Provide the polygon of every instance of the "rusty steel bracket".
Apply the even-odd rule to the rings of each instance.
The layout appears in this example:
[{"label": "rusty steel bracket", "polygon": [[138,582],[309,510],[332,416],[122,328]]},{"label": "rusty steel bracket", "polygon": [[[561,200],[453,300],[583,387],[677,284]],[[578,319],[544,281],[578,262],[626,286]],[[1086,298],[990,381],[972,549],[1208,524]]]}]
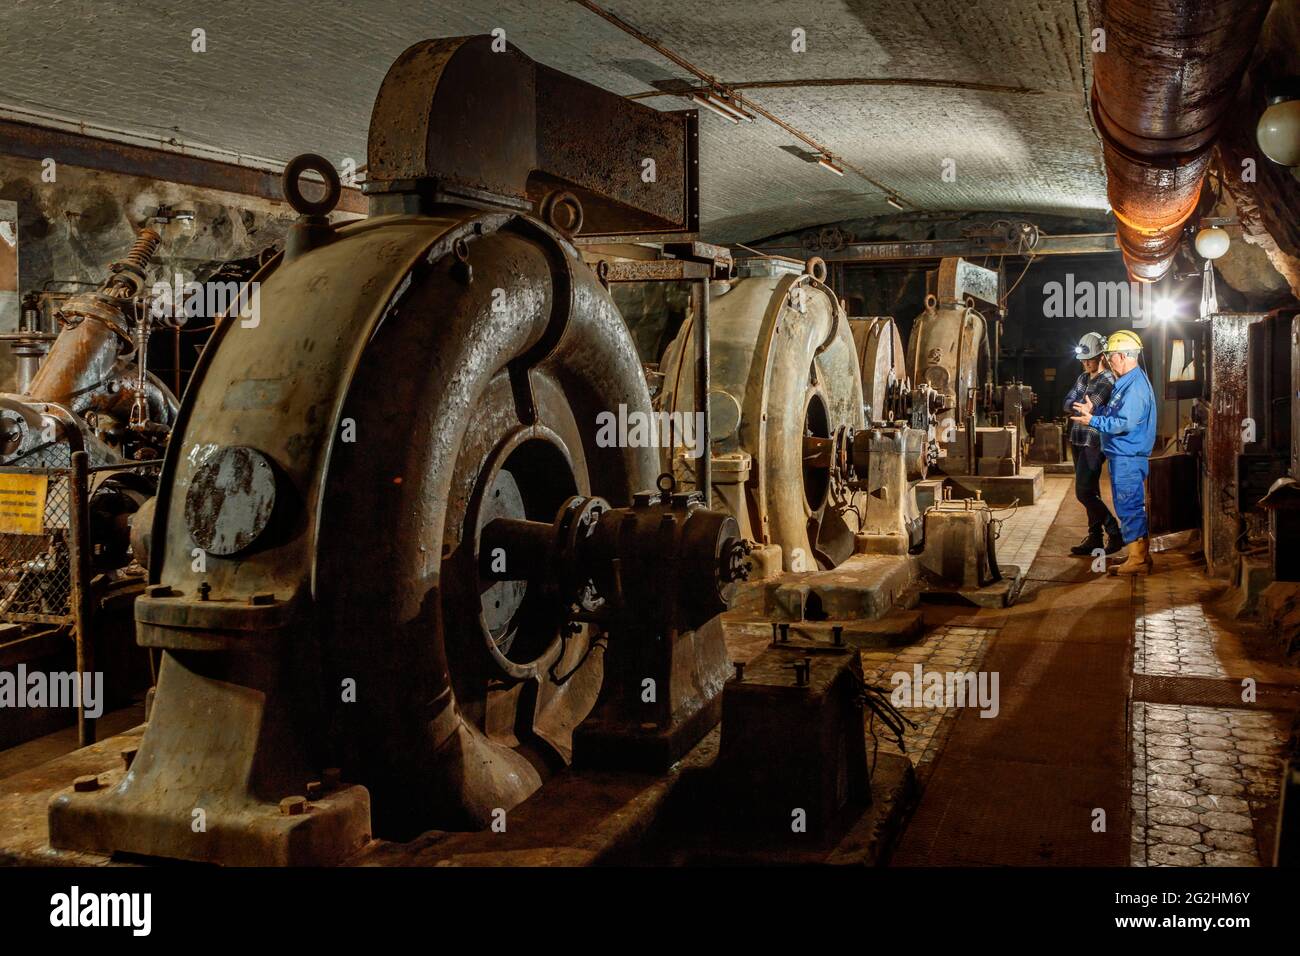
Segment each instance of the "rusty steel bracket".
[{"label": "rusty steel bracket", "polygon": [[937,296],[941,308],[958,308],[968,295],[993,305],[999,305],[1000,277],[997,271],[976,265],[959,257],[943,258],[938,271]]},{"label": "rusty steel bracket", "polygon": [[697,241],[665,243],[658,247],[633,244],[602,244],[600,240],[580,238],[576,240],[587,264],[592,265],[601,281],[608,288],[612,283],[725,280],[735,277],[735,265],[731,250],[726,247]]},{"label": "rusty steel bracket", "polygon": [[537,212],[559,195],[569,203],[574,230],[583,236],[690,237],[698,230],[699,217],[697,112],[693,110],[660,112],[539,64],[508,44],[502,50],[491,35],[425,40],[407,48],[390,69],[380,88],[370,126],[366,192],[371,200],[371,214],[420,210],[424,205],[440,202],[483,204]]}]

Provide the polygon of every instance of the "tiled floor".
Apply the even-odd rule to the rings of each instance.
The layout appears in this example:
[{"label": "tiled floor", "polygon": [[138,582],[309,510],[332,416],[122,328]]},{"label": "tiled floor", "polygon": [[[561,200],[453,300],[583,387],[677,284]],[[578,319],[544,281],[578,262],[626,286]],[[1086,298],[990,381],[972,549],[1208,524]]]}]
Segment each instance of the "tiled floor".
[{"label": "tiled floor", "polygon": [[[921,641],[902,650],[863,651],[861,655],[866,682],[892,694],[897,685],[891,680],[894,674],[901,671],[913,677],[915,665],[920,664],[923,674],[978,671],[989,637],[995,632],[994,628],[949,625],[935,629]],[[868,727],[874,737],[868,744],[878,746],[880,752],[907,754],[923,783],[934,759],[941,750],[955,712],[953,707],[899,707],[902,714],[917,725],[905,729],[902,752],[887,729],[876,722]]]},{"label": "tiled floor", "polygon": [[[999,563],[1030,567],[1047,538],[1054,552],[1038,562],[1035,583],[1041,586],[1022,605],[1000,616],[984,610],[952,620],[907,651],[863,654],[868,679],[888,688],[890,675],[919,663],[926,671],[971,670],[994,666],[1001,648],[1004,659],[1023,660],[1045,669],[1064,659],[1099,670],[1102,653],[1120,637],[1126,642],[1129,607],[1132,613],[1132,673],[1144,679],[1129,692],[1128,730],[1119,722],[1112,732],[1114,760],[1095,772],[1130,773],[1132,841],[1118,841],[1112,856],[1139,866],[1256,866],[1268,862],[1280,784],[1281,755],[1293,715],[1256,706],[1253,699],[1240,699],[1235,683],[1249,677],[1260,687],[1297,684],[1296,671],[1276,658],[1265,638],[1230,616],[1224,582],[1204,576],[1201,557],[1190,548],[1156,555],[1156,573],[1128,582],[1091,576],[1074,566],[1066,554],[1073,539],[1061,529],[1084,530],[1081,509],[1070,499],[1072,480],[1052,477],[1038,506],[1000,515],[1005,521],[998,544]],[[911,855],[899,850],[909,865],[927,865],[951,855],[944,835],[981,831],[996,809],[967,812],[941,794],[944,774],[982,773],[980,762],[938,759],[954,731],[968,728],[952,708],[903,709],[918,725],[903,736],[924,791]],[[1023,633],[1023,615],[1051,618],[1052,605],[1071,605],[1082,615],[1103,610],[1120,633],[1097,636],[1085,626],[1041,643]],[[1069,843],[1046,822],[1039,828],[1062,854]],[[1048,744],[1026,730],[1027,750],[1038,756]],[[939,822],[922,820],[927,798],[940,816]],[[989,859],[999,859],[996,833],[989,836]],[[1184,703],[1150,703],[1140,697],[1148,693],[1160,700],[1180,700]],[[1115,669],[1122,675],[1128,650],[1124,645]],[[882,738],[879,749],[896,749]],[[1059,510],[1063,524],[1053,529]],[[1121,741],[1128,736],[1127,759]],[[1061,772],[1078,768],[1067,762]]]},{"label": "tiled floor", "polygon": [[[914,665],[921,664],[923,674],[977,671],[995,627],[949,623],[932,631],[919,643],[902,648],[862,652],[862,661],[867,682],[893,692],[892,675],[900,671],[913,674]],[[1045,478],[1044,494],[1035,506],[996,510],[996,517],[1002,521],[997,547],[998,562],[1003,565],[1016,565],[1026,571],[1032,563],[1056,515],[1063,497],[1073,486],[1071,478],[1052,476]],[[903,741],[906,755],[911,759],[921,782],[925,780],[936,756],[941,752],[956,711],[953,707],[903,707],[901,712],[918,726],[906,729]],[[899,748],[890,735],[878,722],[868,727],[880,752],[899,753]]]},{"label": "tiled floor", "polygon": [[1217,866],[1260,866],[1253,814],[1276,807],[1280,780],[1278,755],[1286,729],[1280,715],[1220,708],[1133,703],[1134,768],[1132,865]]},{"label": "tiled floor", "polygon": [[[1259,821],[1276,812],[1280,783],[1280,754],[1288,733],[1288,717],[1254,708],[1244,700],[1240,708],[1132,702],[1131,711],[1133,829],[1132,860],[1134,866],[1258,866],[1268,853],[1260,848]],[[1134,674],[1167,677],[1277,679],[1276,666],[1250,659],[1238,632],[1206,612],[1206,603],[1216,587],[1194,567],[1167,567],[1164,572],[1137,579],[1134,586],[1135,617]]]},{"label": "tiled floor", "polygon": [[1065,476],[1045,476],[1043,495],[1035,506],[1018,508],[1014,511],[1000,510],[995,512],[995,517],[1003,520],[997,543],[997,557],[1000,565],[1016,565],[1027,572],[1057,514],[1061,502],[1065,495],[1073,490],[1073,479]]},{"label": "tiled floor", "polygon": [[1141,674],[1176,676],[1228,677],[1215,652],[1217,631],[1206,616],[1204,604],[1173,576],[1158,574],[1138,581],[1135,592],[1138,611],[1135,621],[1134,673]]}]

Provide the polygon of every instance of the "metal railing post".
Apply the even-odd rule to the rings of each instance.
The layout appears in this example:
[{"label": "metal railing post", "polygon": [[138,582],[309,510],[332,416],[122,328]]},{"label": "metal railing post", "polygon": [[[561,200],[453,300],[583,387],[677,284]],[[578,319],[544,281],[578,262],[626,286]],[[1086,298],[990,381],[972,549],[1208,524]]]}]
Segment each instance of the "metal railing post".
[{"label": "metal railing post", "polygon": [[93,635],[93,614],[90,589],[91,547],[89,540],[89,473],[89,455],[83,451],[76,451],[72,455],[69,483],[70,498],[69,551],[71,570],[71,606],[76,648],[76,668],[79,675],[77,685],[82,694],[78,704],[78,733],[79,745],[84,747],[95,742],[96,734],[95,719],[86,715],[84,681],[93,681],[94,656]]},{"label": "metal railing post", "polygon": [[709,404],[710,378],[710,336],[709,332],[710,304],[710,278],[706,277],[697,284],[698,299],[695,331],[696,335],[695,351],[697,360],[695,391],[697,411],[701,414],[701,427],[697,440],[702,447],[697,466],[697,487],[702,494],[705,508],[712,508],[711,486],[711,426]]}]

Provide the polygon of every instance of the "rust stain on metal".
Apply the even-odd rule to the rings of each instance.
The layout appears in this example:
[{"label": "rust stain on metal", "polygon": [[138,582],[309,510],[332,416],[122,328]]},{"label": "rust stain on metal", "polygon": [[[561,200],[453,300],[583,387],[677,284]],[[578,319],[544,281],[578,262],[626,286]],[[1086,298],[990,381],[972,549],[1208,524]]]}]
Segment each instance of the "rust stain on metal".
[{"label": "rust stain on metal", "polygon": [[1268,0],[1181,0],[1154,6],[1145,0],[1091,0],[1092,25],[1105,31],[1106,50],[1094,55],[1093,115],[1103,142],[1110,200],[1118,223],[1118,236],[1132,278],[1152,282],[1168,273],[1181,237],[1181,228],[1198,204],[1214,141],[1235,94],[1269,4]]}]

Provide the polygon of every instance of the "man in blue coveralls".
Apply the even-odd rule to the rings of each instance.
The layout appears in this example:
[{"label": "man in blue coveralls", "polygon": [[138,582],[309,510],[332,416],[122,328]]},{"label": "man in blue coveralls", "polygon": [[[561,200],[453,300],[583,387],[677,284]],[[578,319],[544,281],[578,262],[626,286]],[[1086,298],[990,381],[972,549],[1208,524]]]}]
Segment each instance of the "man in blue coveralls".
[{"label": "man in blue coveralls", "polygon": [[1151,568],[1144,484],[1148,473],[1149,457],[1154,445],[1156,422],[1156,404],[1151,384],[1139,366],[1142,343],[1134,332],[1126,330],[1111,335],[1106,343],[1106,358],[1117,380],[1107,403],[1094,409],[1090,396],[1073,406],[1078,414],[1070,420],[1097,430],[1101,434],[1102,448],[1110,469],[1114,508],[1120,522],[1123,540],[1128,549],[1125,562],[1112,570],[1117,574],[1149,573]]}]

